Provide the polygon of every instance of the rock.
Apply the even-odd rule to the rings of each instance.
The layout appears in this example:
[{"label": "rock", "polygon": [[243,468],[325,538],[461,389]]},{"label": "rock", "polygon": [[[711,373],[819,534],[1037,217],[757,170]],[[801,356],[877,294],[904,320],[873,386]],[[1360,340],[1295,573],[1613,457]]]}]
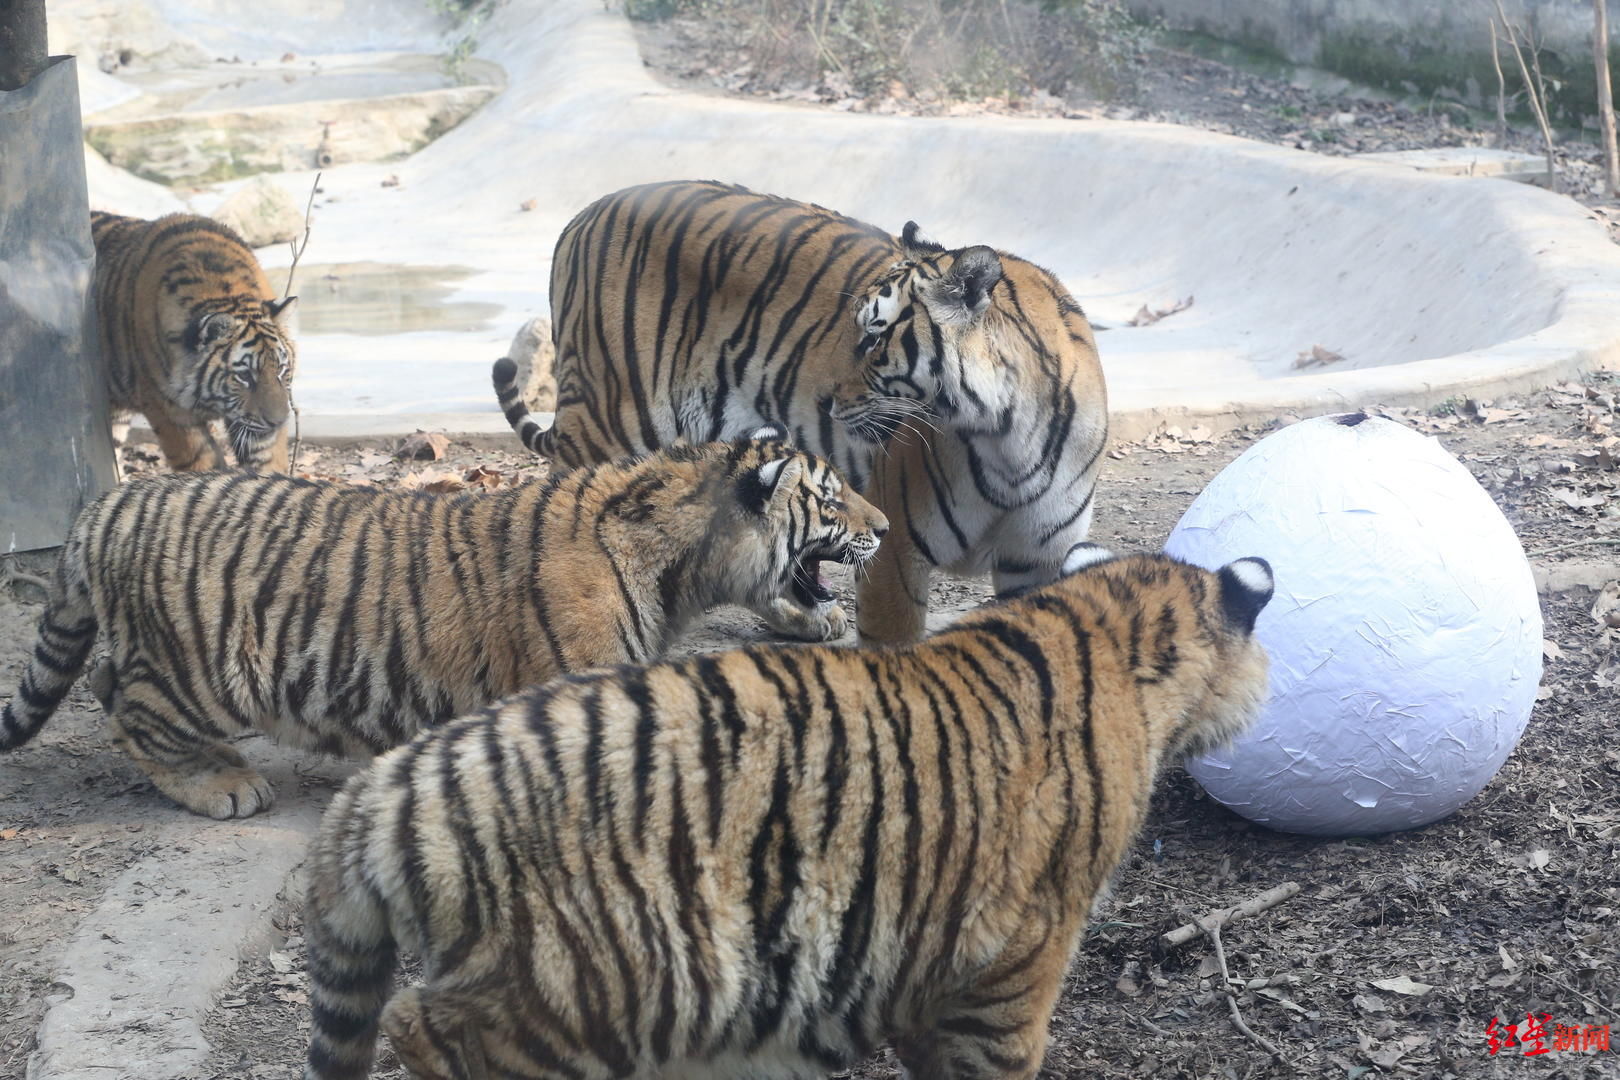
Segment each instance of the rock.
[{"label": "rock", "polygon": [[283,188],[261,175],[237,190],[213,211],[212,217],[236,231],[251,248],[259,248],[295,240],[303,233],[305,215],[296,200]]},{"label": "rock", "polygon": [[558,388],[553,374],[554,350],[549,319],[536,317],[524,324],[515,335],[506,355],[516,363],[518,383],[523,401],[535,412],[551,412],[555,410]]},{"label": "rock", "polygon": [[494,85],[468,85],[367,98],[312,100],[212,111],[188,111],[151,115],[110,110],[85,121],[86,140],[114,165],[151,180],[169,184],[202,184],[265,172],[303,170],[317,164],[317,154],[324,154],[321,166],[405,158],[454,127],[499,91]]},{"label": "rock", "polygon": [[1341,128],[1348,128],[1354,126],[1357,122],[1357,114],[1353,112],[1342,111],[1334,114],[1332,120],[1334,125]]}]

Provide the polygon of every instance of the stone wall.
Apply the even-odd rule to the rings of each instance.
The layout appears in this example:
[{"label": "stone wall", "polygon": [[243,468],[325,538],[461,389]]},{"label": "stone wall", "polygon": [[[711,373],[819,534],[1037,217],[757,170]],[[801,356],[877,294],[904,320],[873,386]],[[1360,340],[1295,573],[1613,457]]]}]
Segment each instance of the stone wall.
[{"label": "stone wall", "polygon": [[[1453,97],[1478,105],[1494,98],[1496,78],[1491,60],[1488,17],[1496,11],[1494,0],[1126,0],[1137,15],[1162,18],[1169,28],[1192,30],[1309,65],[1318,66],[1375,86]],[[1592,101],[1593,80],[1591,54],[1592,10],[1589,0],[1503,0],[1510,19],[1530,27],[1541,47],[1544,69],[1562,84],[1556,99],[1570,120]],[[1620,41],[1620,0],[1608,0],[1612,41]],[[1511,56],[1503,52],[1510,93],[1516,84]]]}]

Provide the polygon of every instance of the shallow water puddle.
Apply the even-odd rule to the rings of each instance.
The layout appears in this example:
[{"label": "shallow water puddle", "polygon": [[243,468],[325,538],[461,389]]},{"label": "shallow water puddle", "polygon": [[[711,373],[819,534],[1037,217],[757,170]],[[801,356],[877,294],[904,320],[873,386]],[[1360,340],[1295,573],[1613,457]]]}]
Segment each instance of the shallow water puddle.
[{"label": "shallow water puddle", "polygon": [[[470,300],[449,300],[457,284],[476,273],[473,268],[458,266],[404,265],[367,262],[300,265],[297,276],[299,334],[384,334],[436,330],[477,330],[486,328],[504,309],[498,303]],[[285,280],[285,269],[272,271],[272,282],[280,293]]]}]

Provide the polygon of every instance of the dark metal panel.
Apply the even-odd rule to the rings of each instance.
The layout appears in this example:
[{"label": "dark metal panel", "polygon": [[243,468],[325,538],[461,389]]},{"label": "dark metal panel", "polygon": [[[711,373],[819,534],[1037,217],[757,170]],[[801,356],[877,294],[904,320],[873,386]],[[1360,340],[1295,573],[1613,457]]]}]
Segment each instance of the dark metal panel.
[{"label": "dark metal panel", "polygon": [[106,391],[91,293],[94,269],[75,60],[58,56],[22,89],[0,92],[0,554],[60,545],[78,509],[118,482],[108,426]]}]

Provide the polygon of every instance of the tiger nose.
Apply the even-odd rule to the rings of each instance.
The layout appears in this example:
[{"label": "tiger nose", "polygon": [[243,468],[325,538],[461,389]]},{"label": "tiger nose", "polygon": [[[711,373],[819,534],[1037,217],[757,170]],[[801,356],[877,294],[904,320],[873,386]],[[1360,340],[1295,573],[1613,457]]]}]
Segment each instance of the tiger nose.
[{"label": "tiger nose", "polygon": [[876,519],[872,524],[871,531],[876,538],[881,539],[886,536],[889,529],[889,525],[886,518],[880,515]]}]

